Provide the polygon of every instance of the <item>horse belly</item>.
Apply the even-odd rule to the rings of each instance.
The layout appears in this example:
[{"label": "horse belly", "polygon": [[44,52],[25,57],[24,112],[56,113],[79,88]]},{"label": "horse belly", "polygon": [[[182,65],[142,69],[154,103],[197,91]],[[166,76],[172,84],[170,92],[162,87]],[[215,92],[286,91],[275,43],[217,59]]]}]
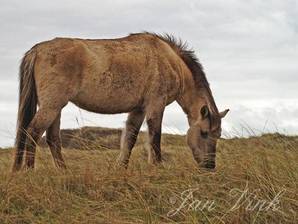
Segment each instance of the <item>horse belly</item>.
[{"label": "horse belly", "polygon": [[72,102],[79,107],[88,111],[98,113],[107,114],[126,113],[131,111],[139,106],[140,106],[139,100],[127,100],[127,98],[125,95],[113,97],[108,96],[108,95],[85,94],[81,94],[71,101]]},{"label": "horse belly", "polygon": [[96,75],[91,78],[89,76],[89,81],[83,84],[79,92],[75,98],[70,100],[75,104],[81,108],[93,112],[107,114],[124,113],[132,111],[135,108],[142,107],[144,83],[138,83],[136,79],[132,75],[118,74],[113,74],[108,72],[104,72],[100,75]]}]

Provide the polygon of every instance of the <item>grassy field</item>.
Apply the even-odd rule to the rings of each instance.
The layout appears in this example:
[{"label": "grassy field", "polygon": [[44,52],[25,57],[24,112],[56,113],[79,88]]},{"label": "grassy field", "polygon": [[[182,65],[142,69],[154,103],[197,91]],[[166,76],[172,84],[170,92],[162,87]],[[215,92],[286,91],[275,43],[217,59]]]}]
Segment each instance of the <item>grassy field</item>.
[{"label": "grassy field", "polygon": [[[248,139],[240,138],[219,141],[218,147],[216,172],[207,172],[198,169],[186,144],[183,136],[173,135],[163,135],[162,140],[164,163],[158,166],[148,165],[146,161],[146,152],[144,148],[144,134],[142,134],[133,153],[127,170],[120,169],[115,166],[115,161],[118,154],[118,150],[108,149],[100,144],[97,148],[87,146],[80,149],[63,149],[69,170],[63,171],[54,168],[48,148],[38,148],[36,169],[32,171],[22,172],[14,174],[10,173],[13,152],[11,148],[0,151],[0,223],[140,223],[298,223],[298,138],[284,136],[277,134],[254,137]],[[110,139],[117,142],[118,136],[111,134],[102,141]]]}]

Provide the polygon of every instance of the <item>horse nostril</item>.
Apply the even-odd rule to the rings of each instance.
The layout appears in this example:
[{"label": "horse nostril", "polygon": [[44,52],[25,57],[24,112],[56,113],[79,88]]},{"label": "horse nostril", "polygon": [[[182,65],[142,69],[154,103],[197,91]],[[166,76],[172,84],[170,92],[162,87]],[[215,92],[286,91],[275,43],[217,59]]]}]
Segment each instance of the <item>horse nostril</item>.
[{"label": "horse nostril", "polygon": [[214,169],[215,167],[215,162],[213,161],[209,161],[205,164],[205,168],[210,169]]}]

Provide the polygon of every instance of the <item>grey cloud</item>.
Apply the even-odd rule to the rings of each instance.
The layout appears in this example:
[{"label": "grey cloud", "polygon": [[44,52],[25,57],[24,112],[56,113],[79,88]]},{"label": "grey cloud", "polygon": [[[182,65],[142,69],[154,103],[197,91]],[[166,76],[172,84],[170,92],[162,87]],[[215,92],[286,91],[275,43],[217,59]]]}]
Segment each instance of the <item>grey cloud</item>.
[{"label": "grey cloud", "polygon": [[[220,110],[230,106],[231,112],[225,120],[224,127],[228,132],[232,127],[241,128],[241,121],[246,121],[254,128],[259,129],[266,121],[268,110],[273,114],[278,125],[292,133],[298,133],[295,117],[291,111],[297,112],[292,102],[297,100],[298,92],[298,25],[297,20],[298,10],[297,1],[293,0],[278,1],[274,0],[269,2],[263,1],[212,1],[192,0],[182,1],[176,0],[154,1],[145,0],[105,1],[87,0],[83,2],[64,0],[43,1],[35,0],[22,1],[14,0],[6,1],[0,0],[0,25],[1,29],[0,42],[0,106],[0,146],[6,138],[2,137],[2,130],[10,129],[14,132],[17,102],[17,81],[18,67],[23,54],[36,43],[59,36],[67,36],[87,38],[110,38],[124,36],[131,32],[138,32],[144,30],[159,32],[168,32],[187,41],[197,53],[204,67]],[[165,131],[177,130],[186,131],[188,125],[185,116],[177,104],[173,104],[166,110],[164,123]],[[126,115],[107,116],[97,115],[84,112],[80,125],[107,125],[115,127],[122,127]],[[80,117],[80,112],[72,106],[68,106],[63,114],[62,127],[76,127],[76,118]],[[277,110],[283,101],[287,111]],[[268,130],[274,130],[272,124]]]},{"label": "grey cloud", "polygon": [[[18,87],[17,80],[11,81],[11,80],[9,81],[5,80],[1,80],[0,83],[0,105],[4,103],[9,104],[15,103],[16,105],[17,95]],[[12,79],[11,77],[10,79]]]},{"label": "grey cloud", "polygon": [[[271,107],[259,108],[257,109],[244,106],[239,106],[233,110],[232,110],[230,115],[223,121],[229,123],[226,130],[230,134],[240,134],[240,133],[244,136],[250,135],[254,133],[259,134],[270,132],[279,132],[289,134],[297,134],[297,129],[298,121],[297,116],[298,108],[298,104],[282,108],[281,108],[276,105],[276,107]],[[233,123],[235,125],[229,125]]]}]

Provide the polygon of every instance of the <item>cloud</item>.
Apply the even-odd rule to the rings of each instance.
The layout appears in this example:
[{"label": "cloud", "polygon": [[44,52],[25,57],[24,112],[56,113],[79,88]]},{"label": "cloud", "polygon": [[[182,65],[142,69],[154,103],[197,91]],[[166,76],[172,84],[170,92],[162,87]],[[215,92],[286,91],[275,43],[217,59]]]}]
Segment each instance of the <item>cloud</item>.
[{"label": "cloud", "polygon": [[[268,2],[264,1],[224,0],[211,1],[193,0],[182,1],[176,0],[152,1],[147,0],[107,1],[86,0],[82,2],[66,0],[60,1],[56,0],[50,1],[29,0],[25,1],[12,0],[8,1],[0,0],[0,24],[1,30],[0,47],[0,145],[12,144],[1,133],[14,133],[15,121],[17,107],[18,77],[18,67],[23,54],[36,43],[59,36],[66,36],[86,38],[113,38],[144,30],[171,33],[187,41],[194,49],[202,62],[219,108],[224,110],[227,106],[232,110],[223,123],[225,129],[230,132],[235,129],[241,129],[243,121],[254,129],[261,129],[267,121],[267,131],[274,131],[273,122],[285,132],[298,133],[298,127],[295,115],[297,111],[298,82],[298,23],[296,18],[298,13],[298,5],[296,0],[289,0],[281,1],[275,0]],[[91,125],[121,127],[125,120],[125,115],[119,115],[107,116],[81,112],[73,106],[67,106],[63,112],[62,127],[77,127],[79,119],[79,125]],[[186,132],[188,125],[185,116],[177,104],[173,104],[166,111],[164,121],[164,131]],[[268,122],[268,114],[272,115]]]},{"label": "cloud", "polygon": [[298,120],[297,116],[298,108],[298,103],[292,104],[280,103],[271,103],[269,107],[266,106],[262,107],[255,107],[239,106],[234,109],[225,120],[224,123],[226,135],[231,136],[235,135],[238,136],[245,136],[270,132],[278,132],[292,135],[297,133]]}]

